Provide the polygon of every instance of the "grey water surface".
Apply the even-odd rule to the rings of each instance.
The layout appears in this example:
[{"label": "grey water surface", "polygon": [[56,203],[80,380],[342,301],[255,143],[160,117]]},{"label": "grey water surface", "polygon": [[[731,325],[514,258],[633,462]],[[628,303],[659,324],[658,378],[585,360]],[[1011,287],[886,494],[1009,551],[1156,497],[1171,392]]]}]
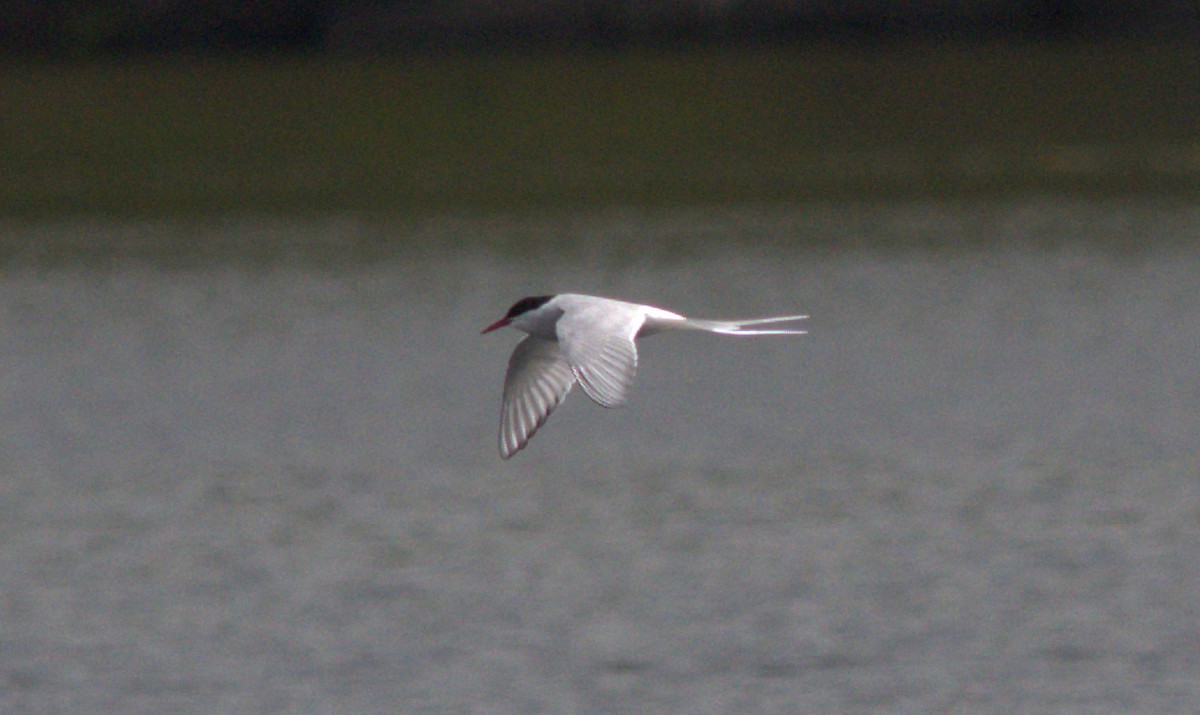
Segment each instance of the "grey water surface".
[{"label": "grey water surface", "polygon": [[[376,218],[242,219],[204,223],[47,222],[4,225],[0,324],[0,713],[1013,713],[1180,713],[1200,710],[1200,237],[1200,206],[1138,200],[1064,203],[1049,201],[764,207],[390,221]],[[569,290],[615,296],[712,319],[809,312],[811,335],[796,339],[671,335],[647,339],[631,404],[604,411],[576,390],[523,453],[503,462],[496,450],[499,388],[516,333],[477,334],[522,295]]]}]

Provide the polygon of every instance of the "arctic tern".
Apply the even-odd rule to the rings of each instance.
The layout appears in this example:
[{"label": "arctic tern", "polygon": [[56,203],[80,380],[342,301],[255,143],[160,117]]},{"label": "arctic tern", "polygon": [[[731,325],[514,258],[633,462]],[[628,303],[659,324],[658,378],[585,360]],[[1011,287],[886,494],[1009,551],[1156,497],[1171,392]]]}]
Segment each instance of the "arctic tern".
[{"label": "arctic tern", "polygon": [[660,308],[601,297],[574,294],[525,297],[513,305],[504,317],[482,330],[481,335],[509,325],[528,334],[517,345],[510,357],[504,383],[499,441],[500,455],[506,460],[524,447],[577,381],[592,400],[606,409],[623,405],[637,369],[636,338],[667,331],[690,330],[732,335],[799,335],[808,331],[796,329],[762,329],[755,326],[804,320],[808,316],[796,315],[734,321],[692,319]]}]

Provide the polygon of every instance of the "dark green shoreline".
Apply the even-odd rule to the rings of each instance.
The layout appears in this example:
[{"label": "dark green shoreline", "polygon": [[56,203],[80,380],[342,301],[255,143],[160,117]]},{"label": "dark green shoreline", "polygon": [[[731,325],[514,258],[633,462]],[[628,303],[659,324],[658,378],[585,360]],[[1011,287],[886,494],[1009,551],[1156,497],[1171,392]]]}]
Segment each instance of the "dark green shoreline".
[{"label": "dark green shoreline", "polygon": [[335,211],[427,213],[588,206],[655,206],[928,196],[969,197],[1056,192],[1080,196],[1143,194],[1190,197],[1200,194],[1200,44],[1114,42],[1103,44],[950,45],[871,49],[783,47],[662,52],[474,55],[433,58],[180,59],[106,64],[10,64],[0,67],[0,214],[10,218],[67,215],[162,216],[244,212],[290,214]]}]

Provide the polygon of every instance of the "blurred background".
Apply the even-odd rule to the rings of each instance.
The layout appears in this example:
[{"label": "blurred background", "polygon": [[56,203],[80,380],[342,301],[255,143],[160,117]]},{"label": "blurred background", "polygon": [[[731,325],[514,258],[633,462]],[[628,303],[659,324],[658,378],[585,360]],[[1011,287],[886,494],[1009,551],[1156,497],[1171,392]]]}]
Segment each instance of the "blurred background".
[{"label": "blurred background", "polygon": [[1128,191],[1195,195],[1200,7],[1188,0],[1130,3],[1080,0],[945,2],[275,2],[5,2],[0,11],[0,108],[5,118],[0,148],[5,160],[0,199],[7,215],[130,215],[225,212],[400,211],[407,213],[526,207],[668,205],[868,196],[965,196],[1054,189],[1084,196]]},{"label": "blurred background", "polygon": [[[595,2],[0,1],[0,585],[0,712],[299,712],[593,713],[862,712],[1186,712],[1200,709],[1200,328],[1200,6],[1194,0]],[[477,334],[522,296],[570,291],[615,296],[705,318],[811,313],[809,336],[747,340],[685,335],[648,339],[631,404],[606,411],[573,393],[523,453],[502,462],[495,447],[502,376],[516,333]]]}]

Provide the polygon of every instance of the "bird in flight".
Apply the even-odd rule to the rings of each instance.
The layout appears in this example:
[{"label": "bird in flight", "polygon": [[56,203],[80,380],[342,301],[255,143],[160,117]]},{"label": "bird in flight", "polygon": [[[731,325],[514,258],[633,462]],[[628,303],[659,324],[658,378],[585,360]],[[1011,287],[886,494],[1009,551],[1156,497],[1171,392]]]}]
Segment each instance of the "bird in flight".
[{"label": "bird in flight", "polygon": [[735,321],[692,319],[660,308],[578,293],[527,297],[516,302],[501,319],[483,329],[481,335],[509,325],[528,334],[517,345],[509,359],[503,392],[499,443],[500,455],[506,460],[523,448],[577,381],[592,400],[607,409],[623,405],[637,369],[636,338],[667,331],[689,330],[731,335],[805,335],[805,330],[756,327],[804,320],[805,314]]}]

